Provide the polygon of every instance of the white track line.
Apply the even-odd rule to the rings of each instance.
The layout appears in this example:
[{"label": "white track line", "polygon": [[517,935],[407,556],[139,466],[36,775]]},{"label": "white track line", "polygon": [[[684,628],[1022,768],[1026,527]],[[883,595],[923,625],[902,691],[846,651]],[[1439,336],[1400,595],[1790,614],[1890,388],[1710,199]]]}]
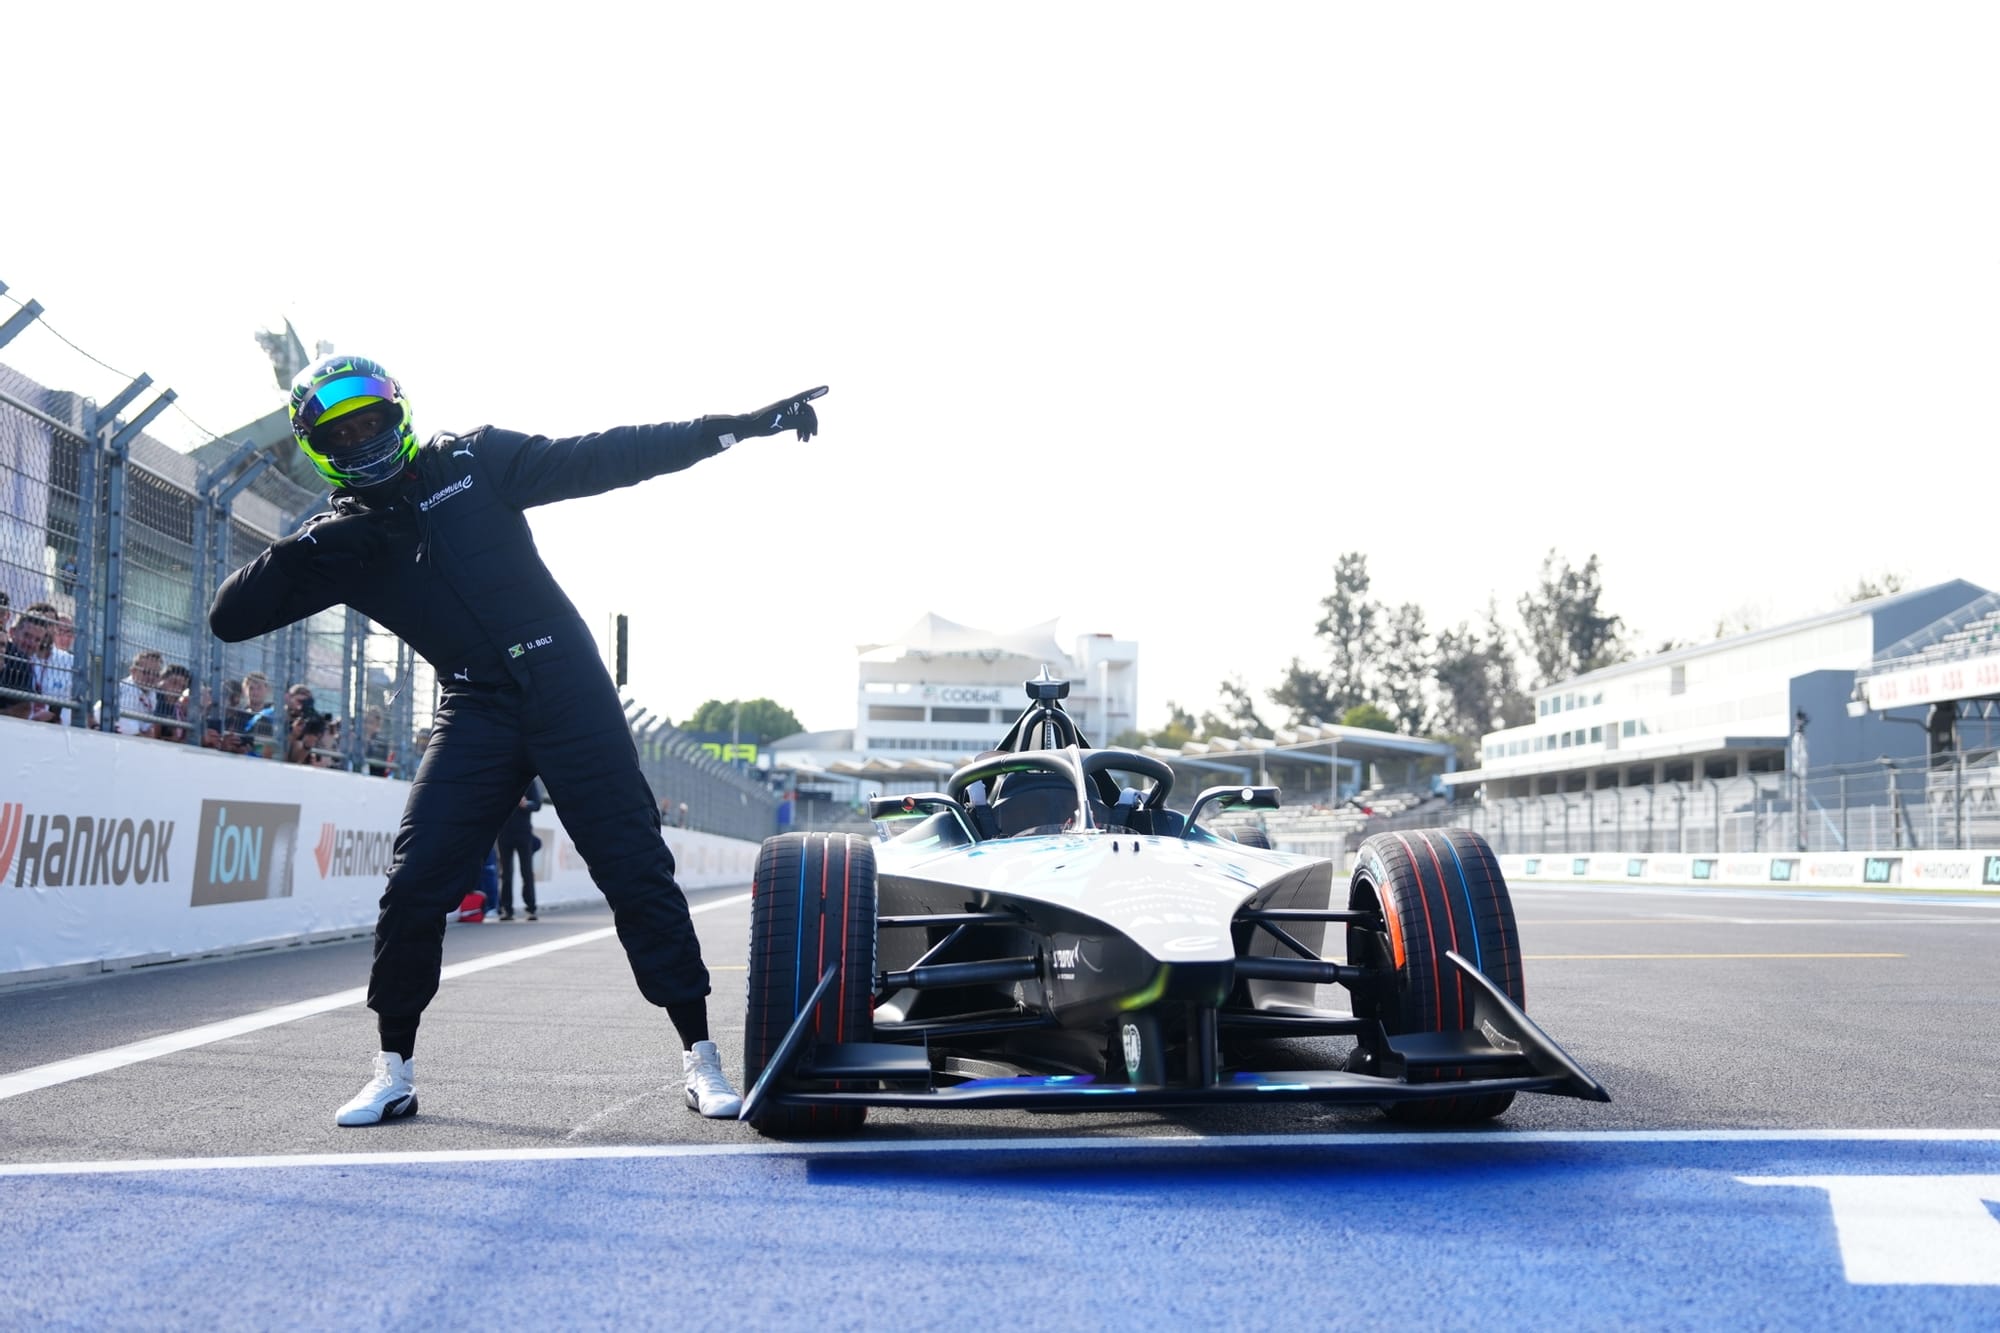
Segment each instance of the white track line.
[{"label": "white track line", "polygon": [[808,1144],[775,1142],[514,1149],[491,1149],[0,1164],[0,1177],[222,1170],[428,1165],[520,1162],[737,1157],[818,1157],[973,1153],[1086,1151],[1103,1157],[1126,1152],[1325,1148],[1365,1151],[1408,1146],[1475,1145],[1488,1148],[1524,1145],[1927,1142],[2000,1143],[2000,1129],[1813,1130],[1489,1131],[1229,1136],[1179,1135],[1168,1136],[857,1140]]},{"label": "white track line", "polygon": [[[358,987],[35,1067],[0,1076],[0,1101],[34,1091],[363,1002],[367,989]],[[443,981],[601,940],[615,934],[615,927],[605,927],[449,965],[440,972]],[[692,915],[749,901],[750,894],[744,893],[691,905]]]}]

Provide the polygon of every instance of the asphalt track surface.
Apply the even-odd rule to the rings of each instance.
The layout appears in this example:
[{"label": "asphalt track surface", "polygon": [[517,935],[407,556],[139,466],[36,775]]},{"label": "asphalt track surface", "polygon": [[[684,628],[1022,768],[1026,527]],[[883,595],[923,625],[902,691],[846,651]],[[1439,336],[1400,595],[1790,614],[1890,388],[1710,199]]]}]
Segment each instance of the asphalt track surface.
[{"label": "asphalt track surface", "polygon": [[[1003,1322],[1019,1327],[1269,1327],[1995,1328],[2000,1317],[2000,898],[1516,885],[1532,1015],[1614,1094],[1609,1106],[1531,1096],[1487,1129],[1411,1135],[1367,1109],[1281,1105],[1153,1114],[874,1113],[861,1136],[838,1144],[774,1144],[681,1107],[672,1030],[637,994],[601,908],[449,930],[446,982],[419,1035],[417,1117],[369,1130],[337,1130],[331,1112],[365,1079],[375,1040],[361,997],[368,945],[358,941],[0,993],[0,1327],[357,1328],[412,1321],[443,1327],[716,1324],[791,1328]],[[737,889],[692,896],[715,983],[711,1019],[731,1072],[740,1072],[747,898]],[[1339,1058],[1344,1041],[1274,1048],[1277,1068]]]}]

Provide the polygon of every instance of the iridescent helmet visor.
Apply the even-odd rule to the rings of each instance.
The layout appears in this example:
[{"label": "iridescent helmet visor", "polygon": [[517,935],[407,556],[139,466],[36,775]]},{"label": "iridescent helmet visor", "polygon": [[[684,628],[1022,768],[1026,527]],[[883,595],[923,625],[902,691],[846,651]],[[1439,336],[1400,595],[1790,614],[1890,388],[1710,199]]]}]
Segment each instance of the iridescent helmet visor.
[{"label": "iridescent helmet visor", "polygon": [[373,399],[393,405],[400,391],[392,380],[364,374],[351,374],[327,381],[311,390],[294,413],[294,429],[301,438],[307,437],[323,421],[330,421],[366,405],[356,399]]},{"label": "iridescent helmet visor", "polygon": [[[360,490],[396,479],[415,453],[415,439],[405,405],[399,400],[397,386],[390,380],[358,374],[327,382],[310,392],[294,414],[293,423],[301,447],[321,476],[334,486]],[[334,452],[314,438],[314,429],[358,411],[378,406],[389,409],[390,421],[383,431],[361,442]]]}]

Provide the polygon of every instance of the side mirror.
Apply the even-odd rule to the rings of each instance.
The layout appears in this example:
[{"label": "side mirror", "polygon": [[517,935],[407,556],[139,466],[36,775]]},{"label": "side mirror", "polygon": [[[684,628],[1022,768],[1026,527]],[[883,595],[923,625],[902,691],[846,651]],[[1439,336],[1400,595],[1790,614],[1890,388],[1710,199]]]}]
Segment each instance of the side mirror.
[{"label": "side mirror", "polygon": [[1237,808],[1267,810],[1276,810],[1280,804],[1280,789],[1275,786],[1256,786],[1233,785],[1212,787],[1203,790],[1197,797],[1187,816],[1187,827],[1192,828],[1207,805],[1213,804],[1220,810]]},{"label": "side mirror", "polygon": [[962,810],[957,801],[943,793],[932,792],[895,796],[881,796],[869,798],[867,805],[868,817],[872,820],[884,820],[923,817],[942,809]]}]

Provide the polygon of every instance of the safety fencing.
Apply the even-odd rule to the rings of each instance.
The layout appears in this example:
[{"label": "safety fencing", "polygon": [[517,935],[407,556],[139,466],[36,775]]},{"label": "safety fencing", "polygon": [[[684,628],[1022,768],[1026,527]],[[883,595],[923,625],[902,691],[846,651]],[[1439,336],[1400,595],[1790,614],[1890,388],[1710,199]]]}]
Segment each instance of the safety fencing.
[{"label": "safety fencing", "polygon": [[416,755],[410,739],[427,720],[435,683],[399,640],[343,607],[325,611],[285,629],[241,644],[224,644],[206,631],[206,611],[221,580],[324,503],[324,495],[275,471],[270,451],[241,445],[209,465],[166,446],[118,416],[119,402],[101,406],[76,394],[50,389],[0,365],[0,491],[8,500],[0,527],[0,584],[16,617],[42,603],[55,646],[33,690],[10,689],[3,703],[79,727],[151,735],[196,747],[241,734],[253,715],[298,683],[311,689],[316,711],[331,722],[318,745],[322,763],[345,768],[408,771]]},{"label": "safety fencing", "polygon": [[[0,986],[297,942],[346,938],[372,929],[406,788],[362,775],[230,756],[75,728],[8,726],[5,770],[0,775],[0,897],[5,903],[5,929],[0,931]],[[688,889],[748,884],[759,844],[691,830],[666,830],[680,882]],[[538,904],[596,901],[598,891],[551,806],[534,818]]]}]

